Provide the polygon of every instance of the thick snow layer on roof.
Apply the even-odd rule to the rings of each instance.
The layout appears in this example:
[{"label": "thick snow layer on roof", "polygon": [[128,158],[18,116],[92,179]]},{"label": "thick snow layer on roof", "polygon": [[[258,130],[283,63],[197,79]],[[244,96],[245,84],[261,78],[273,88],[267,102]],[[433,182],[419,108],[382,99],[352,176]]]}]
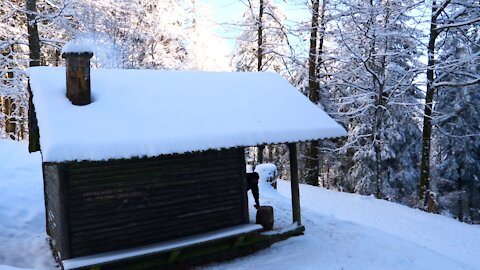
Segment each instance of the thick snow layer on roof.
[{"label": "thick snow layer on roof", "polygon": [[346,135],[346,131],[323,111],[311,102],[279,75],[272,73],[237,73],[134,70],[118,70],[92,69],[91,77],[93,102],[85,106],[73,106],[66,97],[65,68],[35,67],[28,71],[40,132],[40,142],[44,161],[55,162],[77,160],[100,160],[159,155],[264,144],[294,142],[342,136]]}]

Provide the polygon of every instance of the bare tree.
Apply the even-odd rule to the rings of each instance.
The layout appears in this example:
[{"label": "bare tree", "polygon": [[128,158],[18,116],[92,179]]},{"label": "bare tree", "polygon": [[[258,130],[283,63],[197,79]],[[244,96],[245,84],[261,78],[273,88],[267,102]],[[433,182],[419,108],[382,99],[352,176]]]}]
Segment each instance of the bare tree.
[{"label": "bare tree", "polygon": [[[263,41],[263,22],[262,24],[264,9],[264,2],[263,0],[259,0],[259,9],[257,23],[257,71],[261,73],[263,66],[263,47],[262,49]],[[258,145],[257,161],[259,164],[263,163],[264,157],[264,145],[260,145],[259,147]],[[249,0],[250,8],[252,8],[252,6],[250,0]]]},{"label": "bare tree", "polygon": [[[319,0],[311,0],[311,11],[312,17],[311,21],[308,66],[308,96],[311,101],[316,104],[320,103],[320,98],[318,78],[318,60],[321,56],[317,44],[319,28]],[[319,141],[311,141],[306,145],[305,162],[305,182],[311,185],[318,186],[319,184],[318,178],[319,172],[319,164],[318,151]],[[324,19],[325,0],[322,10],[322,19]],[[321,35],[321,39],[320,44],[323,44],[323,35]],[[322,22],[323,26],[324,22]]]}]

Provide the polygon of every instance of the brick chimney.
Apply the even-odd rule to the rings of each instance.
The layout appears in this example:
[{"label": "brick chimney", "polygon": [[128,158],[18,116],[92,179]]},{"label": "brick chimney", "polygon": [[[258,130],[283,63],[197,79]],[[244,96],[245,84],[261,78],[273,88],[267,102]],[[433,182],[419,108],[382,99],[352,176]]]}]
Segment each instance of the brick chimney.
[{"label": "brick chimney", "polygon": [[87,105],[91,103],[91,94],[90,71],[90,59],[93,55],[93,53],[88,51],[82,52],[76,51],[68,52],[62,52],[62,57],[65,58],[66,64],[66,75],[67,97],[72,103],[74,105]]}]

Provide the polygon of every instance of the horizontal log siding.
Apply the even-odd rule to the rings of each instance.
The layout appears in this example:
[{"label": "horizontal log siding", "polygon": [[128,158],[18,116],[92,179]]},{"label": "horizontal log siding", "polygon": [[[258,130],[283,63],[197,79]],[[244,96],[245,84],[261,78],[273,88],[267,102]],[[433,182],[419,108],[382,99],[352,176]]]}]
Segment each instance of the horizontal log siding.
[{"label": "horizontal log siding", "polygon": [[245,214],[246,200],[244,172],[245,168],[243,149],[230,149],[226,150],[164,156],[153,158],[140,158],[124,160],[112,160],[104,162],[75,162],[66,164],[68,183],[68,218],[71,258],[75,257],[146,245],[236,225],[249,222]]}]

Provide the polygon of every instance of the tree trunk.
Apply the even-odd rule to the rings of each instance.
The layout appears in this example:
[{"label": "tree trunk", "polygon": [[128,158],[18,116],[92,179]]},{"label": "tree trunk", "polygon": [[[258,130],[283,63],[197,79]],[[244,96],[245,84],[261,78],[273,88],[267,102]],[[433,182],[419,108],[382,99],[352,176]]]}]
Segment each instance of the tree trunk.
[{"label": "tree trunk", "polygon": [[[27,14],[27,21],[28,35],[30,55],[30,59],[29,66],[31,67],[40,65],[40,43],[39,36],[36,19],[36,15],[37,11],[36,6],[36,0],[26,0]],[[40,151],[39,134],[35,112],[32,100],[32,94],[29,86],[28,88],[29,98],[28,120],[29,134],[29,151],[31,152]]]},{"label": "tree trunk", "polygon": [[19,121],[18,123],[19,127],[18,131],[17,140],[24,140],[25,138],[25,107],[21,106],[19,108]]},{"label": "tree trunk", "polygon": [[463,212],[464,206],[463,198],[464,196],[464,185],[462,177],[462,172],[460,166],[457,171],[458,175],[457,182],[457,190],[459,191],[457,203],[458,210],[457,215],[458,220],[462,222],[464,221],[464,210]]},{"label": "tree trunk", "polygon": [[[469,190],[468,195],[467,212],[468,210],[468,219],[469,223],[474,223],[475,219],[476,221],[475,212],[477,212],[478,213],[478,205],[476,209],[474,207],[475,207],[473,202],[474,200],[475,189],[471,182],[470,182],[468,190]],[[477,220],[478,222],[478,219]]]},{"label": "tree trunk", "polygon": [[30,67],[35,66],[40,66],[40,43],[38,29],[36,20],[37,14],[36,16],[37,11],[36,6],[36,0],[26,0],[27,16],[27,21],[28,35],[30,55],[30,60],[29,65]]},{"label": "tree trunk", "polygon": [[[326,21],[325,16],[326,8],[328,0],[323,0],[322,5],[322,7],[319,16],[319,21],[317,21],[319,29],[318,34],[319,35],[318,40],[317,60],[316,67],[316,72],[317,80],[320,76],[321,69],[323,65],[323,53],[324,41],[326,29]],[[319,95],[318,100],[320,100],[320,89],[319,84],[317,81],[318,95]],[[317,12],[318,14],[318,9]]]},{"label": "tree trunk", "polygon": [[308,65],[309,63],[309,98],[313,103],[318,103],[320,99],[319,94],[319,85],[317,79],[317,56],[318,58],[317,51],[317,43],[319,11],[319,0],[312,0],[312,15],[310,39],[309,56]]},{"label": "tree trunk", "polygon": [[373,142],[375,154],[375,186],[376,184],[375,197],[378,198],[382,198],[382,185],[383,187],[381,176],[381,147],[380,142],[382,138],[380,134],[382,126],[382,111],[381,105],[382,107],[383,93],[383,85],[379,88],[379,92],[377,98],[375,111],[374,116],[374,122],[375,120],[373,132],[374,138],[374,142]]},{"label": "tree trunk", "polygon": [[54,58],[54,66],[59,67],[61,64],[61,55],[60,50],[56,49],[55,51]]},{"label": "tree trunk", "polygon": [[[264,2],[265,1],[261,0],[259,2],[259,15],[257,23],[258,23],[258,32],[257,45],[258,43],[257,52],[257,70],[258,72],[262,71],[263,65],[263,47],[262,49],[263,41],[263,18],[264,6]],[[261,164],[264,160],[264,156],[263,152],[265,147],[262,145],[257,147],[257,151],[258,149],[257,156],[257,164]]]},{"label": "tree trunk", "polygon": [[[3,98],[2,106],[4,117],[5,117],[4,121],[5,133],[8,139],[9,138],[15,141],[16,137],[16,129],[15,104],[14,100],[12,96],[7,96]],[[12,81],[14,78],[14,74],[12,70],[12,66],[6,66],[9,70],[6,77],[7,85],[11,85]],[[14,48],[12,44],[9,47],[9,51],[4,51],[4,56],[11,60],[10,63],[14,62],[13,61]]]},{"label": "tree trunk", "polygon": [[434,95],[436,89],[434,85],[435,73],[435,43],[439,33],[437,27],[437,18],[442,11],[450,2],[450,0],[446,0],[442,6],[438,8],[436,1],[432,1],[432,11],[427,54],[428,58],[427,71],[426,73],[427,79],[426,95],[425,102],[423,123],[422,142],[422,150],[420,170],[420,182],[418,195],[421,202],[425,197],[430,191],[430,154],[432,130],[433,103]]},{"label": "tree trunk", "polygon": [[[317,47],[318,21],[319,17],[319,0],[312,0],[312,11],[311,32],[309,54],[309,98],[313,103],[318,104],[320,100],[319,86],[317,72],[318,68],[317,63],[318,52]],[[305,183],[316,186],[318,186],[319,164],[318,153],[319,141],[312,141],[307,144],[305,156],[306,157],[305,164]],[[325,12],[322,9],[322,14]]]},{"label": "tree trunk", "polygon": [[[373,78],[373,85],[378,88],[377,95],[375,103],[374,124],[373,134],[374,136],[375,166],[375,183],[376,187],[375,194],[376,198],[382,198],[383,194],[382,163],[381,153],[382,149],[382,140],[386,140],[385,136],[382,136],[383,128],[383,111],[387,103],[386,97],[384,97],[386,70],[387,61],[386,56],[388,54],[389,42],[388,36],[386,36],[384,40],[382,56],[379,59],[379,66],[377,71],[377,75]],[[386,29],[389,23],[390,15],[389,9],[387,9],[385,15],[384,23],[383,27]],[[374,41],[372,49],[373,49],[373,65],[375,65],[376,59],[376,41]],[[372,0],[370,3],[373,7],[374,4]]]},{"label": "tree trunk", "polygon": [[257,148],[257,165],[260,164],[262,164],[264,161],[264,153],[263,155],[265,147],[264,145],[259,145]]},{"label": "tree trunk", "polygon": [[5,130],[7,137],[13,140],[17,139],[16,138],[16,123],[14,113],[15,115],[15,106],[14,101],[12,97],[5,97],[3,104],[4,105],[5,125]]}]

